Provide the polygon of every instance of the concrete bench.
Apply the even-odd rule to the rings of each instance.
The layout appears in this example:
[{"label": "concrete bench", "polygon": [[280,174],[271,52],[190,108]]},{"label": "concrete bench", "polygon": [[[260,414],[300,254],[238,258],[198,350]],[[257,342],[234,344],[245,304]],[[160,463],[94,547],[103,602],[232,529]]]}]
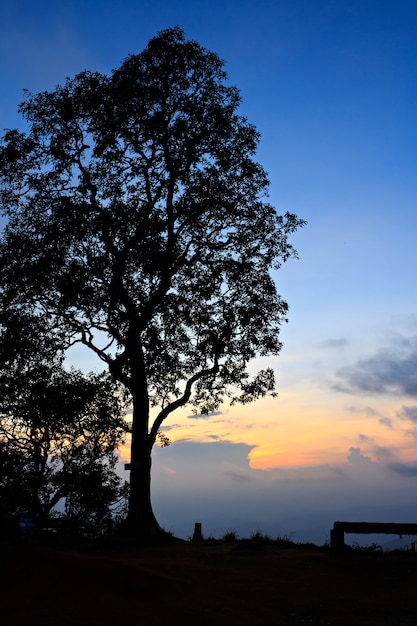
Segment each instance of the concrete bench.
[{"label": "concrete bench", "polygon": [[330,533],[330,547],[332,551],[339,552],[343,551],[345,547],[344,540],[344,533],[367,534],[393,534],[401,536],[404,535],[417,535],[417,523],[390,523],[368,522],[351,522],[335,521],[333,527]]}]

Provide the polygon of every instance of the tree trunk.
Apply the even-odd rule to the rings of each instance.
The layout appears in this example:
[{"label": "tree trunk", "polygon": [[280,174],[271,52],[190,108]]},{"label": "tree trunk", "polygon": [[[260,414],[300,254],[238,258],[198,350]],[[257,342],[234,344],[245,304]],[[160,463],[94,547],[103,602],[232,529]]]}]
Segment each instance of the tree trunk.
[{"label": "tree trunk", "polygon": [[156,519],[152,509],[151,498],[151,450],[146,448],[135,455],[132,448],[132,459],[130,471],[130,489],[128,519],[128,528],[133,537],[139,539],[147,539],[159,533],[161,529]]},{"label": "tree trunk", "polygon": [[131,447],[130,480],[130,490],[127,526],[128,534],[138,541],[146,541],[151,540],[161,533],[161,529],[152,510],[151,497],[151,452],[154,443],[148,433],[148,412],[149,408],[147,394],[145,398],[141,397],[134,399],[133,406],[132,440]]}]

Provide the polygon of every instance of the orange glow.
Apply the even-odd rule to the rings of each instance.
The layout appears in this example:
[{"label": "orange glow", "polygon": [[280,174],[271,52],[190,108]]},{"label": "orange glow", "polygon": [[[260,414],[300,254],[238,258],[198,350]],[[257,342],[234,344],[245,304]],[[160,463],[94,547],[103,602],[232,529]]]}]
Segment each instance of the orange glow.
[{"label": "orange glow", "polygon": [[[394,421],[400,409],[398,399],[389,403],[386,398],[372,399],[372,411],[365,400],[352,408],[352,398],[312,387],[294,385],[280,394],[279,398],[265,398],[253,404],[232,407],[224,406],[216,413],[207,417],[194,417],[188,407],[172,414],[162,427],[172,443],[182,440],[203,442],[226,441],[236,444],[243,443],[252,448],[248,456],[248,466],[257,470],[308,468],[346,463],[350,448],[357,447],[374,461],[378,461],[377,447],[395,450],[396,458],[405,461],[413,461],[415,457],[415,438],[400,420]],[[120,450],[121,460],[130,460],[130,435]],[[387,427],[387,418],[395,423],[392,428]]]},{"label": "orange glow", "polygon": [[125,443],[120,446],[118,450],[118,454],[120,458],[120,461],[125,462],[129,462],[130,460],[131,435],[127,434],[125,438]]}]

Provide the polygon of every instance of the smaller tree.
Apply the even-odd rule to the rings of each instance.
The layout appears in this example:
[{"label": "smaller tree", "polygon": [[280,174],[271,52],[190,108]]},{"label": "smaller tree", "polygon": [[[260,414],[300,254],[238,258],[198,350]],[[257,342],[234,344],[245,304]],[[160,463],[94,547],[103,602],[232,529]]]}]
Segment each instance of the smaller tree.
[{"label": "smaller tree", "polygon": [[0,346],[0,385],[2,392],[0,400],[0,457],[3,462],[0,484],[0,500],[4,519],[22,516],[32,517],[36,526],[47,525],[52,516],[57,516],[56,508],[59,503],[65,511],[61,514],[72,527],[98,530],[111,521],[116,505],[127,496],[125,483],[115,474],[115,465],[118,457],[115,451],[122,441],[128,427],[123,417],[123,400],[118,387],[107,374],[84,374],[74,369],[65,369],[54,339],[45,328],[39,335],[40,321],[20,314],[4,318]]}]

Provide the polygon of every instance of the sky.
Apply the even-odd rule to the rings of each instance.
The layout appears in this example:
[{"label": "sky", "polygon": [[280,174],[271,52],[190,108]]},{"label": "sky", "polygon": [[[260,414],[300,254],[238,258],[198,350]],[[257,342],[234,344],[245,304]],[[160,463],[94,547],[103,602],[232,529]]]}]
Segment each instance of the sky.
[{"label": "sky", "polygon": [[[257,530],[300,540],[325,541],[335,519],[374,521],[417,521],[417,299],[415,290],[417,213],[417,5],[415,0],[221,0],[118,0],[68,0],[58,3],[47,0],[1,0],[0,77],[3,92],[0,101],[0,130],[23,126],[16,110],[26,88],[34,92],[51,89],[83,69],[109,73],[129,54],[139,53],[159,30],[178,25],[193,39],[225,59],[229,82],[241,89],[241,111],[262,134],[257,157],[270,177],[270,200],[279,213],[294,212],[309,223],[291,239],[301,258],[287,262],[275,275],[279,293],[289,304],[289,323],[282,328],[283,351],[279,357],[253,363],[254,370],[268,364],[275,369],[279,396],[239,408],[226,406],[206,418],[193,416],[188,409],[172,416],[165,426],[173,445],[154,449],[152,490],[155,512],[163,527],[183,537],[191,535],[195,521],[203,523],[203,534],[218,536],[231,529],[244,537]],[[88,355],[79,355],[80,366],[95,367]]]}]

